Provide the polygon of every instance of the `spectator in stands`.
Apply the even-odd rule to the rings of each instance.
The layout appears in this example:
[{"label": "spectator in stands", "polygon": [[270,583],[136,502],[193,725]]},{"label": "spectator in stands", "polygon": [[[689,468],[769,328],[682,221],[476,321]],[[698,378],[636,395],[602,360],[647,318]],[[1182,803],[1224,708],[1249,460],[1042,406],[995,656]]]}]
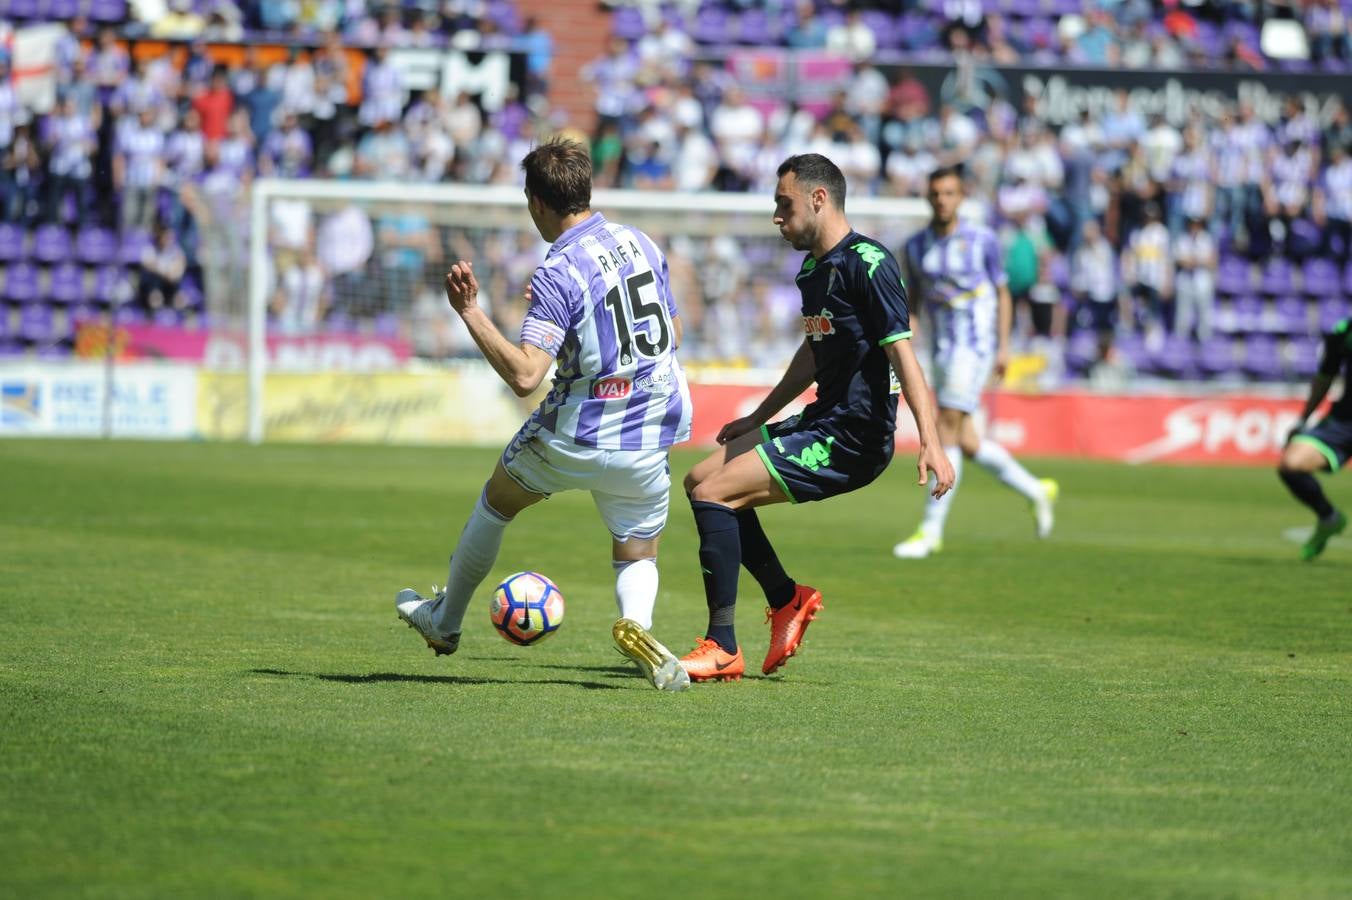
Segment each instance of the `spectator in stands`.
[{"label": "spectator in stands", "polygon": [[316,259],[313,244],[303,250],[296,263],[278,276],[276,288],[271,297],[271,311],[276,320],[276,325],[284,332],[294,334],[312,333],[323,319],[325,311],[324,295],[325,289],[324,271]]},{"label": "spectator in stands", "polygon": [[708,190],[712,185],[719,166],[719,158],[713,142],[704,134],[703,130],[679,121],[676,126],[676,154],[673,163],[673,177],[676,189],[687,192]]},{"label": "spectator in stands", "polygon": [[374,127],[362,138],[357,147],[353,171],[355,176],[367,178],[379,177],[398,180],[407,176],[412,166],[412,152],[407,137],[402,129],[395,127],[395,123],[387,119],[380,119],[374,123]]},{"label": "spectator in stands", "polygon": [[381,44],[368,54],[367,65],[362,78],[362,102],[358,112],[358,121],[363,127],[374,127],[379,122],[396,122],[401,119],[405,100],[405,91],[401,73],[389,60],[389,49]]},{"label": "spectator in stands", "polygon": [[282,117],[280,127],[272,131],[263,143],[259,154],[258,165],[260,174],[288,178],[302,178],[309,175],[313,157],[313,148],[310,134],[300,127],[298,114],[287,111]]},{"label": "spectator in stands", "polygon": [[172,40],[187,40],[197,37],[204,29],[207,21],[193,8],[192,0],[169,0],[167,12],[150,24],[150,34],[153,38]]},{"label": "spectator in stands", "polygon": [[1352,61],[1352,36],[1347,15],[1337,0],[1305,0],[1303,22],[1309,39],[1311,60],[1318,65],[1331,60]]},{"label": "spectator in stands", "polygon": [[155,121],[156,115],[153,109],[143,108],[135,119],[129,120],[119,134],[113,172],[114,186],[121,194],[121,226],[124,231],[137,228],[149,231],[155,219],[158,193],[164,181],[164,136]]},{"label": "spectator in stands", "polygon": [[47,121],[48,176],[44,220],[50,222],[58,222],[64,219],[62,207],[67,197],[72,196],[76,219],[92,206],[93,157],[97,149],[97,134],[91,122],[80,115],[73,101],[68,95],[58,103],[55,113]]},{"label": "spectator in stands", "polygon": [[1174,264],[1169,233],[1161,220],[1161,212],[1155,203],[1147,203],[1144,209],[1145,223],[1130,235],[1123,257],[1124,278],[1132,296],[1138,304],[1134,310],[1134,318],[1145,325],[1151,334],[1168,333],[1173,326],[1174,292]]},{"label": "spectator in stands", "polygon": [[1295,222],[1305,215],[1310,201],[1310,190],[1317,171],[1318,148],[1289,138],[1284,144],[1273,149],[1264,170],[1265,177],[1262,184],[1264,211],[1269,221],[1273,244],[1284,253],[1291,253],[1296,246],[1291,239]]},{"label": "spectator in stands", "polygon": [[187,259],[172,229],[160,223],[155,229],[153,243],[146,248],[141,257],[137,286],[136,303],[140,308],[153,311],[165,307],[182,308],[184,301],[179,291],[187,266]]},{"label": "spectator in stands", "polygon": [[1167,220],[1171,234],[1177,235],[1183,231],[1184,219],[1195,218],[1211,221],[1215,208],[1213,193],[1217,175],[1210,150],[1203,141],[1200,126],[1194,123],[1183,132],[1183,149],[1174,159],[1169,172],[1166,202]]},{"label": "spectator in stands", "polygon": [[877,44],[876,37],[858,9],[851,9],[847,14],[844,22],[828,28],[825,38],[825,47],[827,51],[841,54],[856,62],[870,59],[875,53]]},{"label": "spectator in stands", "polygon": [[1074,317],[1081,326],[1090,328],[1096,333],[1098,351],[1097,362],[1106,362],[1110,357],[1114,335],[1119,319],[1119,289],[1116,254],[1095,219],[1083,222],[1081,238],[1070,259],[1070,290],[1075,303]]},{"label": "spectator in stands", "polygon": [[37,144],[32,138],[31,125],[27,123],[13,124],[8,145],[0,145],[0,209],[5,221],[28,223],[37,215],[38,187],[41,181],[41,158]]},{"label": "spectator in stands", "polygon": [[[429,264],[435,266],[440,264],[440,247],[424,212],[416,208],[406,208],[380,218],[377,230],[380,246],[383,250],[380,260],[381,281],[384,292],[382,298],[385,310],[402,310],[411,306],[423,282],[424,274]],[[487,281],[485,274],[480,272],[480,277]]]},{"label": "spectator in stands", "polygon": [[235,97],[229,85],[227,70],[222,66],[217,66],[213,72],[208,87],[191,98],[191,105],[200,118],[203,137],[209,141],[220,140],[226,136],[228,123],[235,106]]},{"label": "spectator in stands", "polygon": [[710,132],[725,162],[741,159],[749,159],[755,152],[765,129],[763,113],[748,101],[745,94],[740,87],[730,87],[710,117]]},{"label": "spectator in stands", "polygon": [[595,92],[596,131],[610,121],[620,124],[623,117],[635,107],[636,80],[639,66],[626,41],[615,37],[610,43],[607,53],[583,67],[579,73],[580,80],[591,85]]},{"label": "spectator in stands", "polygon": [[1186,232],[1176,237],[1173,244],[1176,267],[1176,312],[1174,333],[1187,338],[1194,330],[1199,343],[1210,339],[1215,301],[1216,272],[1218,264],[1217,247],[1214,239],[1207,229],[1204,217],[1189,217]]},{"label": "spectator in stands", "polygon": [[827,35],[827,26],[816,14],[813,0],[795,0],[795,21],[786,34],[785,39],[788,46],[797,49],[820,49],[826,47]]},{"label": "spectator in stands", "polygon": [[110,26],[105,26],[99,30],[96,49],[92,54],[89,69],[89,75],[98,87],[102,102],[106,105],[114,92],[125,80],[130,70],[130,58],[127,52],[118,42],[116,31]]},{"label": "spectator in stands", "polygon": [[1341,143],[1332,143],[1329,147],[1329,157],[1328,164],[1321,176],[1318,188],[1315,193],[1315,220],[1324,231],[1324,254],[1345,264],[1352,260],[1352,157],[1347,146]]}]

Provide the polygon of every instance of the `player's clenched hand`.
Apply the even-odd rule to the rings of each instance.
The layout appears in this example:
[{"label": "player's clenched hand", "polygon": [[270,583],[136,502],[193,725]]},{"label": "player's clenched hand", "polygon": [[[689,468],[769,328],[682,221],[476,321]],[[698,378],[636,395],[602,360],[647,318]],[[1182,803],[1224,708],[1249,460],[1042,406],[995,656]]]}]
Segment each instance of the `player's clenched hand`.
[{"label": "player's clenched hand", "polygon": [[453,265],[445,278],[445,291],[451,306],[456,312],[462,314],[475,306],[478,284],[472,270],[472,263],[461,260]]},{"label": "player's clenched hand", "polygon": [[720,445],[758,428],[760,423],[750,416],[746,416],[727,423],[720,431],[716,439]]},{"label": "player's clenched hand", "polygon": [[930,472],[933,472],[936,478],[936,485],[931,493],[934,498],[940,498],[951,489],[955,480],[955,474],[952,465],[947,456],[940,448],[933,446],[922,446],[917,463],[919,479],[917,485],[924,486],[928,483]]},{"label": "player's clenched hand", "polygon": [[994,377],[997,382],[1002,381],[1007,373],[1010,356],[1009,350],[1005,347],[1001,347],[997,352],[994,362],[993,373]]}]

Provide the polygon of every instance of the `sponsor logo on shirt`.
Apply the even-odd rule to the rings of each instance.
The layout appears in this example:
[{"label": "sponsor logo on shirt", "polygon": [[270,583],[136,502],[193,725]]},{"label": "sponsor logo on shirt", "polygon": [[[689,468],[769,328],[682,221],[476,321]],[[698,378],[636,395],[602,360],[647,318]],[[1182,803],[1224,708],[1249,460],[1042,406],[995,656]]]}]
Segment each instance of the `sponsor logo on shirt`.
[{"label": "sponsor logo on shirt", "polygon": [[833,315],[830,310],[824,310],[820,313],[813,315],[804,315],[803,319],[805,334],[814,341],[820,341],[824,337],[836,334],[833,322]]},{"label": "sponsor logo on shirt", "polygon": [[607,400],[624,399],[631,394],[633,386],[632,380],[626,377],[613,376],[597,380],[593,384],[593,398]]},{"label": "sponsor logo on shirt", "polygon": [[667,395],[672,393],[675,389],[672,369],[664,368],[639,378],[634,383],[634,390],[638,392],[659,395]]}]

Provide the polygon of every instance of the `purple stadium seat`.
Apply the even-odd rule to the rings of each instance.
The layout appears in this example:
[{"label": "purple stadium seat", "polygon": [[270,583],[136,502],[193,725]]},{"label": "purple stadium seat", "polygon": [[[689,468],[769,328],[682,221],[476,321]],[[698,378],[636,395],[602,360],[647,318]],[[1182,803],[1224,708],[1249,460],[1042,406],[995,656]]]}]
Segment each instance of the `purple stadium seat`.
[{"label": "purple stadium seat", "polygon": [[34,231],[32,253],[36,260],[49,265],[69,259],[73,252],[69,233],[63,226],[52,224],[41,226]]},{"label": "purple stadium seat", "polygon": [[622,6],[614,9],[612,13],[611,26],[613,35],[630,41],[636,41],[644,36],[648,31],[641,12],[637,7],[627,6]]},{"label": "purple stadium seat", "polygon": [[47,361],[67,359],[71,354],[71,349],[62,343],[49,343],[36,348],[35,354],[37,359]]},{"label": "purple stadium seat", "polygon": [[67,261],[56,266],[51,270],[47,296],[55,302],[66,304],[78,303],[85,299],[85,277],[83,268],[73,262]]},{"label": "purple stadium seat", "polygon": [[1317,257],[1306,260],[1302,268],[1303,282],[1303,290],[1308,295],[1318,297],[1334,295],[1342,292],[1342,287],[1340,283],[1336,264],[1327,259]]},{"label": "purple stadium seat", "polygon": [[1352,297],[1352,262],[1349,262],[1345,267],[1343,279],[1343,293]]},{"label": "purple stadium seat", "polygon": [[205,306],[204,292],[193,276],[189,275],[180,284],[179,291],[186,309],[198,311],[202,310]]},{"label": "purple stadium seat", "polygon": [[1292,339],[1288,347],[1288,364],[1292,373],[1303,378],[1308,378],[1313,376],[1317,370],[1322,343],[1320,339],[1307,335]]},{"label": "purple stadium seat", "polygon": [[746,9],[738,18],[737,29],[737,39],[739,43],[755,46],[777,43],[777,36],[770,33],[771,25],[771,19],[763,9]]},{"label": "purple stadium seat", "polygon": [[1236,361],[1235,346],[1229,338],[1216,336],[1200,343],[1194,351],[1194,361],[1200,371],[1206,375],[1212,377],[1227,374],[1236,370]]},{"label": "purple stadium seat", "polygon": [[117,237],[111,230],[95,227],[83,229],[77,234],[75,245],[76,258],[83,263],[91,266],[108,264],[116,260],[118,246]]},{"label": "purple stadium seat", "polygon": [[25,355],[25,351],[21,343],[13,339],[0,339],[0,359],[11,359],[21,357]]},{"label": "purple stadium seat", "polygon": [[116,309],[114,316],[114,320],[115,324],[120,326],[145,324],[147,321],[147,316],[145,312],[135,306],[128,304],[124,304]]},{"label": "purple stadium seat", "polygon": [[25,304],[20,307],[17,334],[29,343],[38,343],[51,341],[59,338],[54,309],[45,303],[34,302]]},{"label": "purple stadium seat", "polygon": [[325,319],[325,326],[328,331],[334,333],[350,333],[358,330],[354,319],[342,313],[332,313]]},{"label": "purple stadium seat", "polygon": [[1294,288],[1294,277],[1293,268],[1290,262],[1284,258],[1274,257],[1268,261],[1263,270],[1260,283],[1260,290],[1267,295],[1276,295],[1290,293]]},{"label": "purple stadium seat", "polygon": [[1078,374],[1086,372],[1098,359],[1098,338],[1092,330],[1082,329],[1074,332],[1069,336],[1064,351],[1065,363],[1071,371]]},{"label": "purple stadium seat", "polygon": [[10,0],[10,5],[9,16],[14,19],[19,20],[34,20],[39,18],[41,11],[38,0]]},{"label": "purple stadium seat", "polygon": [[103,266],[96,270],[90,297],[97,303],[105,305],[111,305],[129,299],[130,294],[129,283],[125,272],[120,266]]},{"label": "purple stadium seat", "polygon": [[875,37],[877,48],[883,50],[891,50],[900,48],[902,39],[897,27],[897,20],[888,12],[881,10],[866,10],[861,13],[861,18],[871,29]]},{"label": "purple stadium seat", "polygon": [[7,306],[0,303],[0,340],[9,339],[14,336],[14,331],[10,324],[11,316],[11,309]]},{"label": "purple stadium seat", "polygon": [[1219,293],[1232,295],[1247,293],[1252,287],[1252,271],[1249,263],[1241,257],[1227,255],[1222,257],[1220,261],[1217,276],[1217,289]]},{"label": "purple stadium seat", "polygon": [[1146,347],[1144,339],[1139,333],[1134,332],[1118,336],[1114,341],[1113,349],[1118,358],[1137,371],[1148,370],[1151,362],[1150,354]]},{"label": "purple stadium seat", "polygon": [[50,20],[68,20],[77,17],[80,13],[81,0],[47,0],[46,17]]},{"label": "purple stadium seat", "polygon": [[698,43],[715,45],[728,43],[730,39],[728,15],[726,10],[720,7],[704,5],[700,7],[690,32],[692,38]]},{"label": "purple stadium seat", "polygon": [[90,0],[88,11],[89,18],[97,22],[112,23],[121,22],[127,18],[126,0]]},{"label": "purple stadium seat", "polygon": [[175,328],[180,327],[183,323],[183,314],[173,308],[165,307],[155,311],[151,320],[154,325],[169,328]]},{"label": "purple stadium seat", "polygon": [[0,222],[0,262],[7,263],[13,261],[25,259],[27,255],[27,233],[21,226],[12,223]]},{"label": "purple stadium seat", "polygon": [[1257,334],[1249,336],[1245,342],[1244,357],[1242,367],[1247,374],[1256,379],[1266,381],[1279,380],[1283,372],[1283,364],[1276,339],[1268,335]]},{"label": "purple stadium seat", "polygon": [[117,259],[126,265],[137,265],[141,261],[144,251],[152,246],[152,239],[149,233],[142,230],[134,230],[123,233]]},{"label": "purple stadium seat", "polygon": [[73,329],[77,330],[84,325],[98,322],[101,316],[98,308],[86,303],[80,303],[69,308],[68,313]]},{"label": "purple stadium seat", "polygon": [[5,275],[4,297],[15,302],[27,302],[37,300],[40,295],[40,274],[38,269],[30,263],[18,262],[9,266]]},{"label": "purple stadium seat", "polygon": [[1191,373],[1193,361],[1193,353],[1191,343],[1186,337],[1172,335],[1167,337],[1158,350],[1152,354],[1152,368],[1159,373],[1175,378],[1185,377]]},{"label": "purple stadium seat", "polygon": [[1335,326],[1344,319],[1352,315],[1352,305],[1340,297],[1330,296],[1319,301],[1318,327],[1321,333],[1332,331]]},{"label": "purple stadium seat", "polygon": [[1234,317],[1234,331],[1243,334],[1253,333],[1262,330],[1264,326],[1264,319],[1265,305],[1261,297],[1250,295],[1244,295],[1236,298],[1232,306]]},{"label": "purple stadium seat", "polygon": [[1311,322],[1312,305],[1307,303],[1304,298],[1294,295],[1286,295],[1276,299],[1272,309],[1273,321],[1270,330],[1287,335],[1306,335],[1310,332],[1312,321]]}]

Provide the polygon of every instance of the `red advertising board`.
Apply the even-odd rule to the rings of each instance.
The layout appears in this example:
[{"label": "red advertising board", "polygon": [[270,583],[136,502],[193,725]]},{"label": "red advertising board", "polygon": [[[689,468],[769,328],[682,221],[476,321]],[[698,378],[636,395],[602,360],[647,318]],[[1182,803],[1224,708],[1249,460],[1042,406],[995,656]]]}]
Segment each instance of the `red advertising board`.
[{"label": "red advertising board", "polygon": [[[1249,464],[1275,463],[1288,433],[1296,421],[1303,402],[1296,399],[1279,399],[1242,395],[1219,395],[1211,397],[1117,396],[1070,392],[1033,395],[998,392],[986,396],[986,433],[1013,451],[1034,455],[1073,456],[1136,463],[1159,462]],[[751,412],[769,390],[763,386],[691,384],[695,409],[692,442],[698,445],[712,445],[723,423]],[[914,448],[917,434],[905,405],[899,411],[898,448]]]}]

